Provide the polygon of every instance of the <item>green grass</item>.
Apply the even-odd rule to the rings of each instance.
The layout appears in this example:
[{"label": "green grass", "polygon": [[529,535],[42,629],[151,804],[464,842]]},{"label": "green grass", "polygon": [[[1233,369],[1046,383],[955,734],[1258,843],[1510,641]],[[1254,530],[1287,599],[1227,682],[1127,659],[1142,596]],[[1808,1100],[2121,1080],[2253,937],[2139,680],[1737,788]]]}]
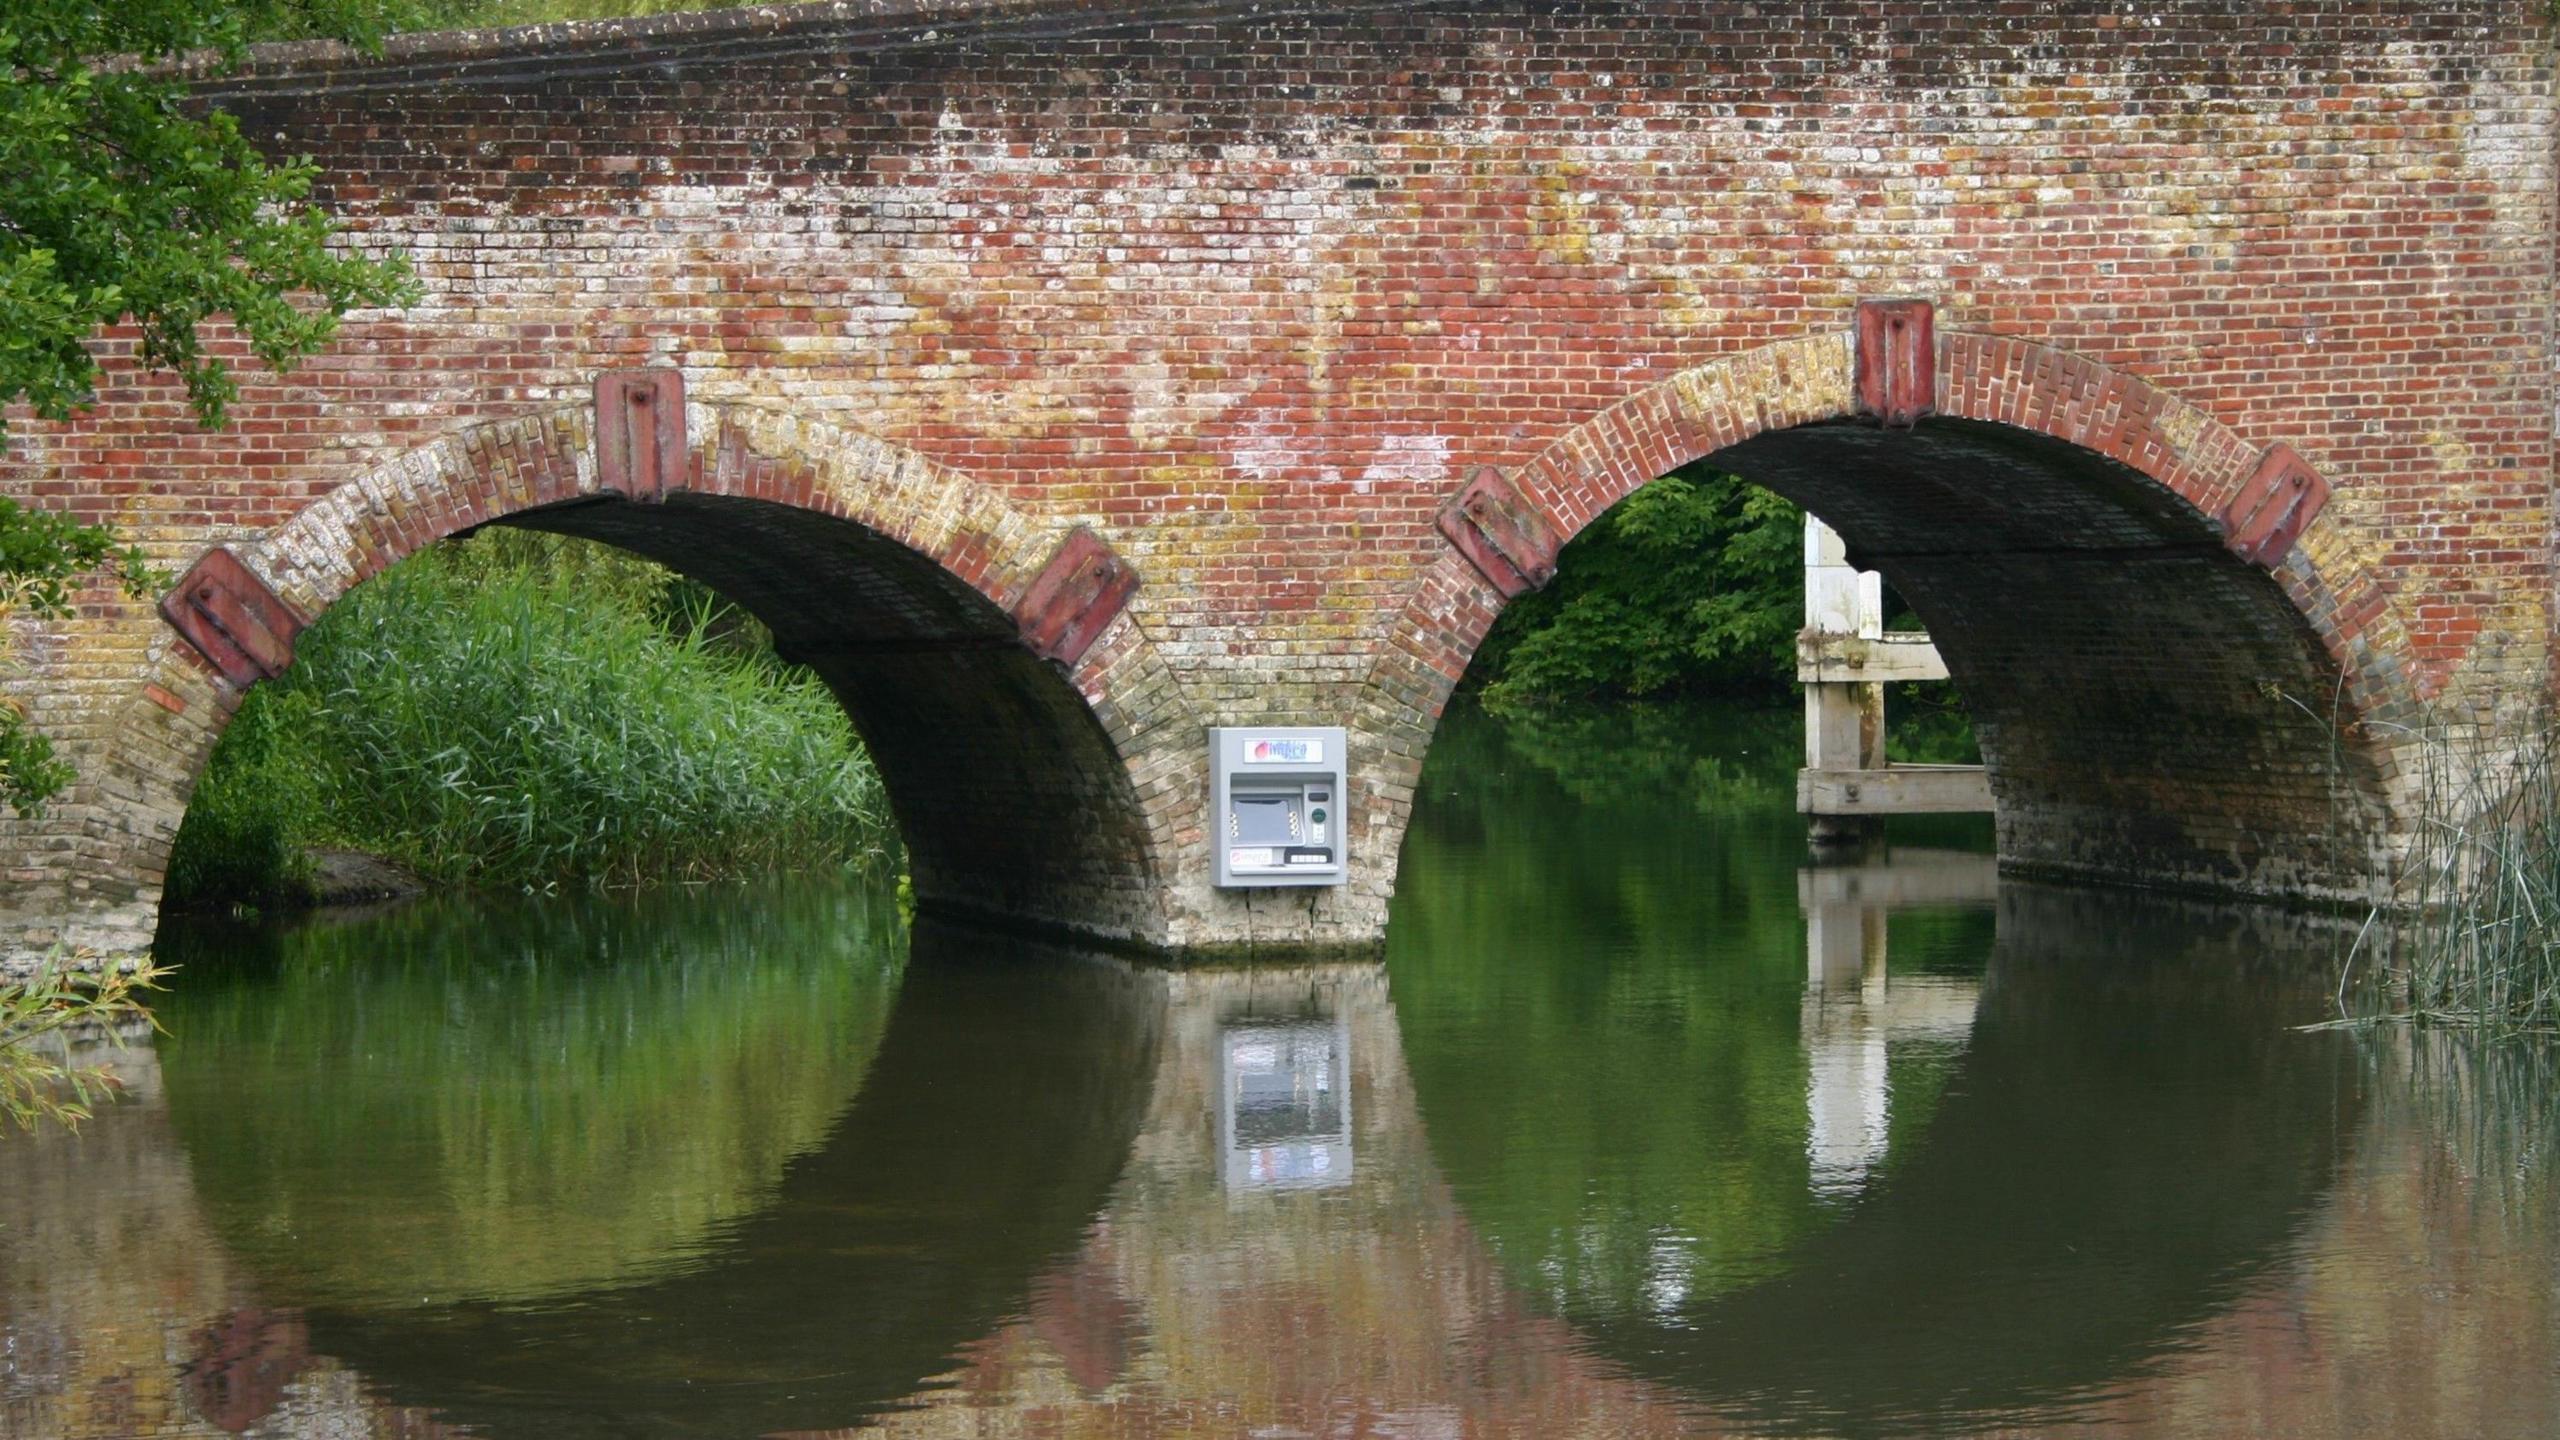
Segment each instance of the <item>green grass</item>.
[{"label": "green grass", "polygon": [[432,881],[516,887],[678,880],[865,861],[886,851],[891,831],[879,782],[836,701],[813,676],[775,661],[759,625],[663,568],[586,543],[506,531],[427,551],[355,591],[302,637],[296,666],[283,678],[253,691],[209,765],[178,839],[167,890],[177,906],[293,899],[305,847],[336,846],[380,854]]}]

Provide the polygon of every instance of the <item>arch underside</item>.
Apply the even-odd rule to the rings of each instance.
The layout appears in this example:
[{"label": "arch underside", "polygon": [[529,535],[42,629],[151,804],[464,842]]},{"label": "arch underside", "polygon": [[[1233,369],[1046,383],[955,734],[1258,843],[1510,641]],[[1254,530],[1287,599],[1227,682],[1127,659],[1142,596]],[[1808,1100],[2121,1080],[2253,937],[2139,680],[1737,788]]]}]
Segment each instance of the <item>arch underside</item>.
[{"label": "arch underside", "polygon": [[1936,418],[1903,432],[1844,420],[1766,431],[1706,457],[1816,513],[1845,538],[1855,564],[1882,572],[1925,621],[1974,720],[1993,782],[2003,863],[2020,872],[2300,898],[2360,898],[2369,892],[2389,831],[2383,782],[2368,746],[2358,743],[2339,664],[2274,576],[2231,553],[2213,522],[2156,481],[2120,462],[2053,436],[1988,421]]},{"label": "arch underside", "polygon": [[1153,942],[1160,930],[1144,822],[1118,751],[1083,698],[1056,667],[1025,649],[1013,618],[940,564],[858,523],[790,505],[717,494],[677,493],[648,504],[601,496],[519,512],[495,523],[601,541],[649,557],[715,589],[769,626],[781,657],[810,667],[845,705],[879,769],[905,843],[918,905],[957,914],[1030,923],[1105,938]]}]

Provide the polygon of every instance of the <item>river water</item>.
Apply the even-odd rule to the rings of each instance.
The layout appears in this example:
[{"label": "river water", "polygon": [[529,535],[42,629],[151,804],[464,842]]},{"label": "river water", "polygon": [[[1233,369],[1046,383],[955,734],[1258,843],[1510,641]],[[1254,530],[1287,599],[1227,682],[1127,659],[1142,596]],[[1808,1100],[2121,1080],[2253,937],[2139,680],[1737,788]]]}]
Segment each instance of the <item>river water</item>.
[{"label": "river water", "polygon": [[1983,821],[1908,822],[1861,864],[1811,868],[1791,805],[1792,722],[1688,710],[1523,725],[1453,714],[1425,776],[1384,962],[1303,969],[1168,971],[900,919],[881,886],[814,879],[614,897],[430,903],[273,933],[172,926],[165,1037],[114,1057],[130,1094],[82,1130],[0,1140],[0,1435],[11,1437],[1343,1436],[1356,1437],[1985,1434],[2517,1436],[2560,1426],[2560,1082],[2546,1053],[2293,1029],[2323,1016],[2335,927],[2281,914],[1997,882]]}]

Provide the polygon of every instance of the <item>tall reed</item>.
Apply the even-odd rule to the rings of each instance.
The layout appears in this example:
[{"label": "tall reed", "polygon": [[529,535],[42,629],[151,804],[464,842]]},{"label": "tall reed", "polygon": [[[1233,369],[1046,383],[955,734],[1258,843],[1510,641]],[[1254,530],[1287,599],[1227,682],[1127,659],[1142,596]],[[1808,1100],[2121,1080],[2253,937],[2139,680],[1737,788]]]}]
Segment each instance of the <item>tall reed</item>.
[{"label": "tall reed", "polygon": [[2461,1027],[2492,1034],[2560,1033],[2560,737],[2540,727],[2517,737],[2485,725],[2431,725],[2406,751],[2418,766],[2411,838],[2394,901],[2376,910],[2352,950],[2341,983],[2341,1006],[2351,1018],[2400,1020]]},{"label": "tall reed", "polygon": [[276,852],[330,844],[381,854],[433,880],[537,887],[581,878],[615,882],[678,879],[863,860],[889,847],[889,820],[878,779],[835,698],[809,673],[782,665],[738,612],[646,562],[547,537],[501,534],[426,552],[357,590],[304,636],[294,670],[252,694],[209,770],[172,859],[171,899],[222,898]]}]

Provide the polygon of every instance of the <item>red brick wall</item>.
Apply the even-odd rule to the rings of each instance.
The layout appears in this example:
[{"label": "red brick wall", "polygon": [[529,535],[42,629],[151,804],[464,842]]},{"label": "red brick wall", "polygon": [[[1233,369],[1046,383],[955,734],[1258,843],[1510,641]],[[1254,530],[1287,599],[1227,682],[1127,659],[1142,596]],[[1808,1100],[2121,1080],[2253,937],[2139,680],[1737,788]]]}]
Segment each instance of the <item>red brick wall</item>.
[{"label": "red brick wall", "polygon": [[[1251,717],[1363,724],[1365,876],[1310,933],[1373,932],[1427,725],[1494,603],[1431,528],[1436,508],[1481,464],[1523,477],[1569,531],[1636,480],[1767,424],[1840,413],[1826,355],[1862,295],[1931,297],[1946,346],[1999,336],[2063,359],[2010,391],[2071,397],[2091,374],[2158,396],[2157,463],[2095,470],[2053,451],[2000,483],[2003,511],[2073,496],[1911,586],[1996,738],[2007,842],[2070,870],[2252,887],[2342,884],[2339,854],[2291,846],[2318,780],[2306,771],[2257,808],[2217,799],[2329,745],[2267,696],[2354,679],[2351,718],[2446,691],[2531,707],[2547,694],[2554,146],[2551,38],[2531,3],[1840,4],[1483,5],[1335,16],[883,39],[842,19],[699,21],[668,65],[588,34],[474,82],[431,44],[375,67],[283,59],[236,88],[249,133],[316,158],[358,245],[407,249],[429,292],[409,313],[364,319],[298,376],[249,384],[230,432],[195,433],[166,382],[120,376],[89,420],[20,430],[4,484],[134,528],[170,557],[271,531],[335,488],[438,438],[579,403],[598,368],[677,364],[700,402],[781,411],[892,445],[988,492],[1044,537],[1090,522],[1143,576],[1130,624],[1164,674],[1142,721],[1167,737],[1136,764],[1160,864],[1179,877],[1165,933],[1241,931],[1241,908],[1198,884],[1197,793],[1177,733]],[[2186,509],[2278,440],[2303,453],[2337,491],[2315,531],[2273,579],[2205,556],[2208,582],[2159,585],[2082,554],[2065,575],[2035,553],[2127,516],[2136,548],[2210,545],[2211,527]],[[157,631],[112,607],[34,642],[47,718],[98,754],[115,750]],[[1925,484],[1907,469],[1862,517],[1850,459],[1798,444],[1756,478],[1850,512],[1844,534],[1880,555],[1927,546],[1962,467]],[[76,872],[104,886],[154,820],[93,786],[13,872],[41,890]],[[2395,768],[2376,734],[2350,733],[2357,833],[2379,828]],[[2110,449],[2066,404],[1949,402]],[[2035,631],[1987,618],[2047,612],[2076,593],[2101,614],[2040,653]],[[2075,748],[2071,725],[2158,701],[2168,719]],[[1624,422],[1649,410],[1692,417],[1652,449]],[[1773,344],[1821,374],[1767,379]],[[46,858],[72,826],[88,858]]]}]

